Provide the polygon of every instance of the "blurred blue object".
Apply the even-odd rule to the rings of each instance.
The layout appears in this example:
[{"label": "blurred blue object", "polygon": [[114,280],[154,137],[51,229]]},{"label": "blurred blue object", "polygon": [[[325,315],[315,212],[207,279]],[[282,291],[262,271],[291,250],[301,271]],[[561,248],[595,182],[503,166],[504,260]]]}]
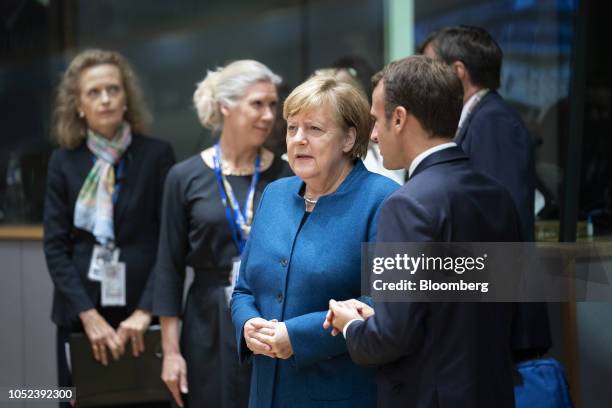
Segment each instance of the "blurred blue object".
[{"label": "blurred blue object", "polygon": [[559,361],[551,358],[524,361],[517,364],[517,368],[522,378],[522,384],[515,387],[515,406],[518,408],[573,408],[564,371]]}]

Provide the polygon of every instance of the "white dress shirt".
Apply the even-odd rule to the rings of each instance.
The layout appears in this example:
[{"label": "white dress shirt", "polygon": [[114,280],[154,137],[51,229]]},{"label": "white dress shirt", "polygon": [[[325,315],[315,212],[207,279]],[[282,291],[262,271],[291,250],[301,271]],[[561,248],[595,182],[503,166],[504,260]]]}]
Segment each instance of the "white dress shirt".
[{"label": "white dress shirt", "polygon": [[479,92],[477,92],[473,94],[463,106],[459,122],[458,128],[461,128],[468,114],[472,109],[473,105],[480,99],[478,93]]},{"label": "white dress shirt", "polygon": [[475,107],[479,104],[482,99],[490,90],[486,88],[481,89],[472,95],[463,106],[455,137],[459,134],[465,121],[469,116],[472,112]]},{"label": "white dress shirt", "polygon": [[351,323],[355,322],[356,321],[362,321],[362,319],[353,319],[349,321],[348,321],[346,325],[344,327],[342,331],[343,335],[343,336],[346,340],[346,336],[347,330]]}]

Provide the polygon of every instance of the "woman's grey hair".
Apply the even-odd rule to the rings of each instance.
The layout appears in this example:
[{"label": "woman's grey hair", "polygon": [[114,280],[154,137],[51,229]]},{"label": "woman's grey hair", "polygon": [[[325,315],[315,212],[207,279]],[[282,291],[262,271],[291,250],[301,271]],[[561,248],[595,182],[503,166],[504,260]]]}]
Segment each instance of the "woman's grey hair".
[{"label": "woman's grey hair", "polygon": [[194,104],[199,118],[202,125],[213,130],[220,130],[223,125],[223,116],[221,112],[221,105],[232,107],[245,95],[248,87],[257,82],[271,82],[275,85],[281,84],[283,78],[272,72],[266,65],[254,60],[239,60],[229,64],[224,67],[220,67],[213,71],[207,71],[206,77],[199,83],[193,97]]}]

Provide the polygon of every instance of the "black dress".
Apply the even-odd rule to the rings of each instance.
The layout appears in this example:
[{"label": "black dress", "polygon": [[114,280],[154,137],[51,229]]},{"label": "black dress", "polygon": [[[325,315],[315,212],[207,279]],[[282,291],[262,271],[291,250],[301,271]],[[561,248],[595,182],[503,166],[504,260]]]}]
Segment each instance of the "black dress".
[{"label": "black dress", "polygon": [[[190,407],[247,407],[250,379],[250,366],[239,366],[235,337],[224,289],[228,284],[233,258],[239,256],[221,200],[217,181],[213,170],[204,163],[199,154],[175,165],[169,172],[164,189],[162,223],[155,275],[153,312],[159,316],[182,316],[183,322],[180,345],[182,354],[187,364],[188,393],[187,400]],[[271,167],[261,173],[256,190],[254,208],[257,208],[260,197],[267,184],[279,178],[291,175],[289,165],[276,156]],[[251,182],[251,176],[227,176],[234,192],[242,208]],[[194,269],[194,281],[188,292],[184,310],[181,306],[186,265]]]}]

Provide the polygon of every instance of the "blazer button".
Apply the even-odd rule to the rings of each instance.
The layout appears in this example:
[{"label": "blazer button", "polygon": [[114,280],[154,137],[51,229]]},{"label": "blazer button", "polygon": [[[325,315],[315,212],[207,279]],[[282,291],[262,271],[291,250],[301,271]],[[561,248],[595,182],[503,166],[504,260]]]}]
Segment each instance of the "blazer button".
[{"label": "blazer button", "polygon": [[278,293],[276,297],[277,301],[280,303],[282,303],[283,299],[283,295],[282,293]]},{"label": "blazer button", "polygon": [[288,263],[287,259],[282,259],[280,263],[281,265],[281,266],[285,267],[289,264]]}]

